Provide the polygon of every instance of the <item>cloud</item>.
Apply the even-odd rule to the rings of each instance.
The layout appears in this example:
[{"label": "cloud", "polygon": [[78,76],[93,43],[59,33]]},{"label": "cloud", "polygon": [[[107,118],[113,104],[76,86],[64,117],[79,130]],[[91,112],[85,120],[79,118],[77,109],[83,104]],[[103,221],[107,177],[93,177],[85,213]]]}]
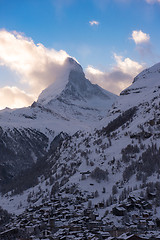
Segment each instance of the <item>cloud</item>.
[{"label": "cloud", "polygon": [[[66,81],[69,73],[72,67],[71,61],[66,61],[66,59],[69,55],[63,50],[57,51],[54,49],[49,49],[45,48],[42,44],[35,44],[32,39],[26,37],[21,33],[13,32],[9,32],[5,30],[0,30],[0,65],[3,65],[9,68],[18,74],[22,86],[26,88],[29,94],[23,91],[16,87],[11,87],[7,86],[0,89],[0,109],[7,106],[12,108],[15,107],[20,107],[30,105],[37,97],[41,91],[56,81]],[[110,91],[118,94],[132,82],[133,77],[139,73],[143,69],[143,65],[128,58],[124,58],[115,54],[114,55],[116,63],[109,72],[103,72],[91,66],[86,69],[86,74],[89,79],[94,83],[98,84],[104,88]]]},{"label": "cloud", "polygon": [[16,87],[12,87],[6,86],[2,88],[0,88],[0,109],[4,109],[6,107],[14,108],[18,108],[26,106],[28,106],[34,101],[34,97],[31,95],[27,94],[23,91]]},{"label": "cloud", "polygon": [[154,58],[153,48],[150,42],[150,35],[143,32],[140,30],[138,31],[134,30],[136,31],[132,31],[132,37],[131,39],[135,42],[136,46],[136,49],[143,58],[146,57],[150,57]]},{"label": "cloud", "polygon": [[137,31],[136,30],[132,32],[132,38],[136,44],[148,43],[150,40],[150,35],[143,32],[141,30]]},{"label": "cloud", "polygon": [[115,62],[116,60],[116,66],[112,69],[114,70],[118,70],[124,73],[125,74],[131,74],[129,75],[133,76],[137,75],[142,69],[143,67],[143,65],[137,62],[130,59],[131,58],[125,58],[124,61],[122,56],[118,56],[117,54],[114,54]]},{"label": "cloud", "polygon": [[9,32],[5,30],[0,30],[0,65],[4,65],[14,71],[20,76],[21,82],[25,86],[27,86],[30,91],[36,98],[42,90],[48,86],[52,83],[57,79],[62,79],[69,71],[70,66],[65,63],[66,58],[69,56],[64,50],[57,51],[53,49],[49,49],[45,48],[42,44],[35,44],[32,39],[26,37],[19,33],[15,32]]},{"label": "cloud", "polygon": [[143,65],[128,58],[123,59],[123,57],[118,55],[114,54],[115,62],[116,60],[116,65],[112,67],[113,68],[109,71],[103,72],[91,66],[88,66],[86,70],[86,77],[92,81],[92,83],[97,84],[106,89],[116,94],[118,94],[132,83],[133,79],[137,74],[143,70]]},{"label": "cloud", "polygon": [[98,27],[99,23],[99,22],[94,20],[93,21],[89,21],[90,25],[92,26],[97,25]]},{"label": "cloud", "polygon": [[146,58],[146,57],[151,59],[154,61],[152,62],[158,61],[159,57],[155,52],[154,54],[154,48],[150,40],[150,35],[145,33],[140,30],[138,31],[133,31],[132,34],[132,38],[130,39],[133,39],[136,45],[136,49],[139,53],[142,58]]}]

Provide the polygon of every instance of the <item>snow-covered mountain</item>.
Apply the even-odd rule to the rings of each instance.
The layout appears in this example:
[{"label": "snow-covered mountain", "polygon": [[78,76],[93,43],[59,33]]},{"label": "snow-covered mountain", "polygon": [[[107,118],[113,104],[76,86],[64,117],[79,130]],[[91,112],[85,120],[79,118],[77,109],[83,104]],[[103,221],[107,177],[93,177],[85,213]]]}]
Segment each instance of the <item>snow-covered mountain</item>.
[{"label": "snow-covered mountain", "polygon": [[91,125],[92,123],[102,119],[106,114],[108,110],[116,99],[116,95],[113,94],[103,89],[97,85],[92,84],[88,79],[86,79],[83,71],[81,66],[77,62],[71,58],[69,58],[65,61],[70,63],[71,69],[67,78],[68,79],[58,80],[42,92],[39,97],[37,103],[42,105],[46,108],[61,114],[62,117],[69,120],[75,120],[79,122],[85,122],[86,125]]},{"label": "snow-covered mountain", "polygon": [[12,179],[16,175],[27,168],[32,166],[37,160],[45,156],[54,137],[55,137],[62,131],[72,134],[79,130],[89,130],[95,127],[104,116],[106,116],[109,109],[117,97],[117,96],[101,88],[97,85],[93,85],[90,81],[86,79],[82,68],[76,61],[71,58],[67,58],[64,65],[68,69],[68,73],[60,79],[57,79],[55,83],[43,91],[40,95],[37,102],[34,102],[30,107],[13,110],[7,108],[7,109],[0,111],[0,149],[2,156],[0,160],[0,172],[4,172],[1,177],[1,183]]},{"label": "snow-covered mountain", "polygon": [[[61,133],[55,137],[48,152],[42,161],[36,163],[34,167],[30,173],[29,178],[37,179],[37,184],[30,182],[30,189],[24,191],[20,198],[19,194],[12,197],[15,207],[9,205],[14,212],[17,206],[19,211],[31,204],[39,204],[54,197],[60,202],[64,199],[74,199],[69,208],[71,212],[77,204],[83,205],[83,208],[97,208],[97,213],[102,220],[117,227],[123,227],[127,223],[131,225],[135,224],[132,218],[132,214],[138,214],[141,218],[145,211],[150,211],[150,217],[154,222],[159,216],[159,200],[160,192],[159,188],[160,148],[160,110],[159,106],[160,92],[160,63],[140,73],[134,80],[130,87],[123,91],[115,104],[109,111],[107,116],[96,130],[86,131],[78,131],[71,136],[65,133]],[[104,92],[97,86],[92,85],[85,79],[80,67],[76,63],[76,69],[78,66],[78,79],[85,81],[87,94],[82,90],[81,85],[76,84],[75,69],[70,72],[67,84],[57,95],[48,89],[41,94],[38,100],[31,109],[38,108],[39,104],[45,108],[52,110],[62,102],[60,111],[66,104],[69,110],[69,103],[80,109],[86,104],[87,100],[94,104],[92,98],[95,94],[101,99],[108,99]],[[8,208],[9,199],[4,196],[1,201],[5,208]],[[24,187],[22,175],[18,184],[21,189],[26,189],[26,184]],[[135,199],[132,205],[129,199]],[[118,211],[121,212],[121,216],[116,215]],[[16,184],[13,187],[17,193]],[[27,173],[23,173],[27,180]],[[128,210],[128,206],[132,206],[131,210]],[[31,197],[26,201],[28,195]],[[18,208],[20,204],[23,208]],[[55,221],[59,221],[58,216]],[[150,193],[152,198],[148,197]],[[65,218],[62,223],[65,224]]]},{"label": "snow-covered mountain", "polygon": [[[57,236],[61,236],[61,226],[66,229],[68,225],[77,224],[81,223],[81,228],[89,229],[89,221],[97,219],[96,226],[102,228],[106,225],[111,233],[113,229],[133,231],[143,232],[150,229],[151,221],[154,229],[159,228],[158,221],[160,218],[160,186],[159,182],[160,166],[160,91],[160,63],[154,66],[145,70],[136,77],[131,86],[124,90],[110,109],[106,115],[108,115],[99,122],[99,127],[86,131],[86,129],[80,130],[73,134],[62,132],[54,138],[47,153],[39,160],[35,163],[33,167],[16,178],[12,187],[5,185],[6,189],[13,191],[2,197],[0,202],[3,207],[11,212],[23,212],[25,208],[32,205],[32,211],[36,214],[42,203],[48,210],[55,209],[52,213],[55,221],[55,226]],[[92,107],[86,108],[86,103],[89,102],[94,110],[97,104],[93,101],[95,94],[100,101],[104,100],[107,101],[108,97],[102,89],[92,84],[86,80],[80,66],[73,61],[73,68],[69,74],[68,80],[64,86],[58,87],[56,92],[50,90],[54,85],[44,91],[40,96],[36,104],[35,102],[30,110],[39,108],[53,111],[59,106],[59,113],[66,119],[68,112],[74,117],[75,108],[83,114],[87,112],[90,119],[95,113],[95,120],[98,119],[97,111],[90,112]],[[27,217],[29,219],[28,213],[24,212],[20,219]],[[84,81],[84,82],[86,93],[80,83]],[[16,224],[20,224],[20,220],[17,217]],[[76,81],[77,76],[82,81]],[[66,106],[66,112],[61,111]],[[90,214],[84,215],[86,210]],[[68,218],[65,216],[66,210]]]},{"label": "snow-covered mountain", "polygon": [[47,134],[47,128],[50,130],[55,131],[55,135],[62,131],[73,133],[77,130],[91,128],[92,126],[95,127],[99,120],[106,116],[108,111],[117,98],[117,96],[103,89],[97,85],[92,84],[85,76],[81,66],[77,62],[71,58],[67,58],[64,65],[69,69],[68,74],[61,78],[56,80],[53,84],[43,91],[40,95],[37,102],[34,102],[31,107],[14,110],[10,110],[8,109],[0,111],[0,123],[3,128],[14,127],[18,128],[25,127],[30,127],[41,131],[45,134]]}]

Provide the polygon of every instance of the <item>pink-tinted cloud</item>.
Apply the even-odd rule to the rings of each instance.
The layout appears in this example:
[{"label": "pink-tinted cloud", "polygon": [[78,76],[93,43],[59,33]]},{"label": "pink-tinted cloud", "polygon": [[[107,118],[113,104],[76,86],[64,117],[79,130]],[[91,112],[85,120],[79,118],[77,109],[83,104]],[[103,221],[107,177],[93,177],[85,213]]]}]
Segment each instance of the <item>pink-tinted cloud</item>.
[{"label": "pink-tinted cloud", "polygon": [[132,83],[133,79],[137,74],[143,70],[143,65],[137,62],[132,60],[129,58],[124,58],[115,54],[114,53],[115,62],[116,60],[116,65],[112,67],[113,68],[109,71],[103,72],[91,66],[89,66],[86,70],[86,74],[87,78],[91,80],[94,83],[99,85],[107,90],[112,92],[116,94],[118,94]]},{"label": "pink-tinted cloud", "polygon": [[6,107],[14,108],[18,108],[26,106],[28,106],[34,101],[34,97],[33,96],[28,94],[16,87],[12,87],[6,86],[2,88],[0,88],[0,109],[4,109]]},{"label": "pink-tinted cloud", "polygon": [[42,44],[35,44],[32,39],[26,38],[22,34],[15,32],[9,32],[5,30],[0,30],[0,65],[4,65],[17,73],[20,77],[21,83],[25,83],[30,89],[31,93],[35,95],[35,97],[45,88],[55,81],[57,79],[63,77],[68,70],[68,66],[65,66],[65,59],[69,56],[64,50],[58,51],[54,49],[49,49],[45,48]]},{"label": "pink-tinted cloud", "polygon": [[139,31],[135,30],[132,32],[132,38],[136,44],[148,43],[150,41],[150,37],[149,34],[147,34],[143,32],[140,30]]},{"label": "pink-tinted cloud", "polygon": [[99,22],[94,20],[90,21],[89,20],[89,24],[92,26],[96,25],[97,27],[99,24]]}]

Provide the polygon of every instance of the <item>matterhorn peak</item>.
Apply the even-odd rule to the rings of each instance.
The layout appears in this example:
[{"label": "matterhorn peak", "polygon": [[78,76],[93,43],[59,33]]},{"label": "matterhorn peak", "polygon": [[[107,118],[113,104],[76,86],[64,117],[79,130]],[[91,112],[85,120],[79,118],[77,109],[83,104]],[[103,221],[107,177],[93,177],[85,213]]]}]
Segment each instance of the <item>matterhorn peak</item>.
[{"label": "matterhorn peak", "polygon": [[52,111],[57,111],[57,113],[61,112],[61,115],[66,119],[74,118],[80,121],[89,120],[102,119],[107,114],[108,110],[117,98],[117,96],[103,89],[97,85],[92,83],[86,78],[82,68],[80,64],[74,59],[69,57],[65,60],[63,68],[65,68],[64,74],[65,75],[58,79],[41,93],[38,99],[37,103]]},{"label": "matterhorn peak", "polygon": [[66,58],[66,59],[61,67],[61,71],[59,75],[55,81],[45,89],[42,92],[39,96],[38,99],[38,103],[43,104],[43,105],[46,104],[60,95],[65,88],[71,78],[70,77],[71,74],[77,76],[75,75],[83,76],[82,78],[84,78],[84,72],[81,66],[77,61],[70,57]]},{"label": "matterhorn peak", "polygon": [[81,66],[77,61],[70,57],[68,57],[65,61],[63,66],[61,67],[66,69],[64,76],[57,80],[47,88],[43,90],[38,99],[38,103],[45,105],[48,104],[53,106],[53,102],[58,101],[63,102],[71,104],[82,105],[82,101],[86,106],[88,104],[88,100],[94,99],[94,102],[96,102],[96,105],[101,105],[98,100],[103,101],[107,101],[116,97],[115,95],[103,89],[97,85],[93,84],[87,79],[86,80],[85,75]]},{"label": "matterhorn peak", "polygon": [[70,71],[74,70],[75,71],[83,72],[83,70],[81,66],[78,62],[78,61],[72,58],[73,57],[68,57],[68,59],[67,57],[64,63],[64,64],[68,66],[69,69],[70,67]]}]

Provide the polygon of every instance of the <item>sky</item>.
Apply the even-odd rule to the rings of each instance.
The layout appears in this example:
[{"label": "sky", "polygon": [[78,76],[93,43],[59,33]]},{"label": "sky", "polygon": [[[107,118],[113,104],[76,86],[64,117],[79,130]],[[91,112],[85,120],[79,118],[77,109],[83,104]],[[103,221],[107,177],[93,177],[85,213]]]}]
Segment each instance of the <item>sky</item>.
[{"label": "sky", "polygon": [[97,84],[109,91],[118,94],[132,83],[134,77],[145,68],[149,67],[160,61],[160,46],[159,42],[160,36],[159,26],[160,22],[160,0],[22,0],[0,0],[0,109],[7,107],[14,108],[27,106],[36,100],[41,91],[59,79],[64,77],[70,67],[66,64],[65,59],[70,56],[77,60],[83,68],[87,78],[93,83]]}]

